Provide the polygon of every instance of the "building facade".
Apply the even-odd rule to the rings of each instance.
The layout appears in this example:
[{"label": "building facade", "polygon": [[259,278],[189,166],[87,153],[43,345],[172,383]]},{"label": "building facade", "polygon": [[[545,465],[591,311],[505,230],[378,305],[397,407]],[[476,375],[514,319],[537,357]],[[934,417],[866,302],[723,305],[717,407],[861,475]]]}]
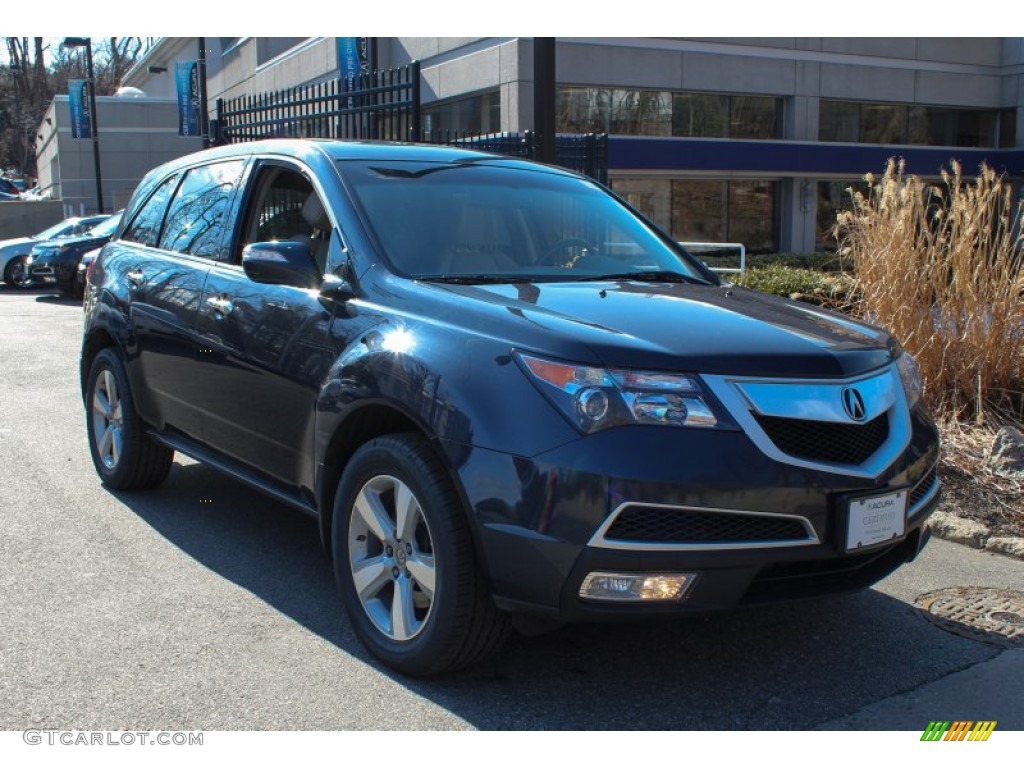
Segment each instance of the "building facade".
[{"label": "building facade", "polygon": [[[933,178],[954,157],[971,173],[982,160],[1015,178],[1024,178],[1024,38],[606,38],[558,38],[556,52],[556,125],[559,133],[608,132],[609,180],[615,190],[682,241],[743,242],[750,251],[810,251],[834,246],[828,231],[849,187],[869,172],[882,172],[888,157],[904,157],[910,172]],[[377,69],[420,61],[423,136],[450,129],[482,133],[533,129],[533,42],[531,38],[373,38]],[[158,43],[124,80],[152,96],[173,97],[173,61],[195,59],[201,43],[206,55],[209,103],[339,77],[339,38],[165,38]]]},{"label": "building facade", "polygon": [[[153,167],[201,148],[201,139],[180,137],[177,131],[177,98],[97,96],[97,133],[99,140],[103,208],[108,213],[118,210],[126,204],[141,178]],[[39,128],[36,153],[38,180],[41,190],[62,201],[66,215],[82,215],[98,211],[93,140],[73,138],[68,95],[59,95],[54,98]]]}]

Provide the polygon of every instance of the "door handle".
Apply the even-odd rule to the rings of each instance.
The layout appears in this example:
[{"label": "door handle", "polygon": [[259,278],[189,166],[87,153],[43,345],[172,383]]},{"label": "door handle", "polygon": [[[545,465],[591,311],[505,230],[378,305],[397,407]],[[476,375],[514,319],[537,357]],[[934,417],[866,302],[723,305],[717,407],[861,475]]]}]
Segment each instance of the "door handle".
[{"label": "door handle", "polygon": [[138,287],[144,282],[144,272],[140,269],[134,269],[126,273],[126,278],[134,287]]},{"label": "door handle", "polygon": [[206,299],[206,304],[213,309],[214,314],[225,315],[229,314],[233,309],[233,302],[226,297],[211,296]]}]

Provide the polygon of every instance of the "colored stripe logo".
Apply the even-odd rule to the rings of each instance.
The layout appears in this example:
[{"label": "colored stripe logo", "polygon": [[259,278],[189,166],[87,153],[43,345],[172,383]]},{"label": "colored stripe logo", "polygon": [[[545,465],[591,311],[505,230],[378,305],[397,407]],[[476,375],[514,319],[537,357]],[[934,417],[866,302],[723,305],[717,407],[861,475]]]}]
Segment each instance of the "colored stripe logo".
[{"label": "colored stripe logo", "polygon": [[921,741],[987,741],[998,721],[931,721],[922,734]]}]

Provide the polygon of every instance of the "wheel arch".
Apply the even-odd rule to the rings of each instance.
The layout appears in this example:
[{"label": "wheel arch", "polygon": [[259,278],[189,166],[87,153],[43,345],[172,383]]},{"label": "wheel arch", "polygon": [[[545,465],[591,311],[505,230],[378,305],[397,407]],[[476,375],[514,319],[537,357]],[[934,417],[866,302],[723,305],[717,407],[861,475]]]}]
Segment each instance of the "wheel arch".
[{"label": "wheel arch", "polygon": [[371,440],[390,434],[411,433],[419,434],[431,443],[459,499],[468,523],[477,557],[481,556],[477,531],[470,514],[464,489],[449,457],[426,425],[406,409],[391,401],[376,401],[364,403],[347,415],[336,427],[320,459],[316,484],[316,492],[322,544],[328,558],[333,559],[331,540],[335,496],[344,470],[351,458],[359,448]]},{"label": "wheel arch", "polygon": [[112,347],[123,357],[123,353],[115,336],[108,329],[101,327],[97,327],[90,330],[83,341],[80,363],[80,387],[84,403],[86,397],[87,379],[96,356],[104,349]]}]

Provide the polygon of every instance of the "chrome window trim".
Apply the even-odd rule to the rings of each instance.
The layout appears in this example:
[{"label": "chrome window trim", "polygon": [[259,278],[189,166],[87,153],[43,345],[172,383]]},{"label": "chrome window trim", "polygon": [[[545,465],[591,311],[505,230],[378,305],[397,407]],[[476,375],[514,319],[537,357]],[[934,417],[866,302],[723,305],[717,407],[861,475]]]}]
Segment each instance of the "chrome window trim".
[{"label": "chrome window trim", "polygon": [[[806,517],[792,514],[667,504],[636,501],[627,501],[617,506],[596,531],[588,542],[588,546],[597,548],[636,551],[710,551],[764,549],[799,546],[818,545],[820,541],[815,530]],[[614,523],[623,510],[634,506],[649,507],[686,512],[728,514],[774,518],[785,518],[796,521],[803,525],[808,537],[804,539],[773,541],[764,541],[705,543],[667,542],[646,542],[606,538],[605,534]]]},{"label": "chrome window trim", "polygon": [[[884,368],[865,375],[840,379],[772,379],[701,374],[701,378],[749,438],[762,453],[779,462],[804,468],[866,479],[877,479],[910,444],[912,430],[909,409],[897,367],[894,361]],[[820,404],[833,400],[839,405],[842,388],[868,381],[878,390],[888,407],[881,411],[873,404],[868,407],[868,413],[877,416],[887,412],[889,420],[889,435],[876,452],[860,465],[853,465],[803,459],[783,452],[771,440],[754,417],[754,410],[765,415],[795,418],[792,414],[800,411],[800,405],[785,404],[785,398],[778,396],[784,386],[798,387],[802,393],[817,394]],[[844,416],[840,419],[826,419],[853,425],[862,424]],[[772,397],[762,397],[755,402],[759,391],[772,393]],[[779,387],[777,393],[768,387]]]}]

